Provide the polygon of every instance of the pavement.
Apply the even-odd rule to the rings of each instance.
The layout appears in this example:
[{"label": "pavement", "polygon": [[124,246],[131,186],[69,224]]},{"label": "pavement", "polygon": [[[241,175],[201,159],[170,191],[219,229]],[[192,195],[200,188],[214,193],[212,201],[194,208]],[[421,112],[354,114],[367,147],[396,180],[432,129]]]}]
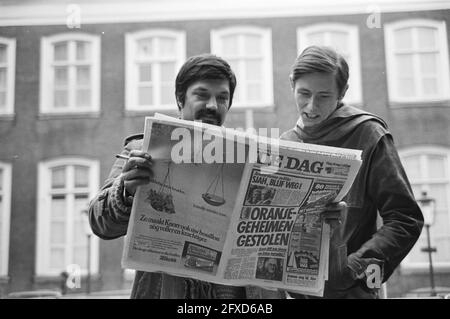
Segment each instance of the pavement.
[{"label": "pavement", "polygon": [[92,292],[88,294],[87,293],[77,294],[69,294],[63,295],[59,298],[62,299],[130,299],[131,291],[132,290],[119,290],[115,291],[110,291]]},{"label": "pavement", "polygon": [[28,291],[14,292],[9,294],[4,298],[9,299],[130,299],[131,290],[125,290],[103,291],[94,292],[88,293],[75,293],[63,294],[58,290],[37,290],[33,291]]}]

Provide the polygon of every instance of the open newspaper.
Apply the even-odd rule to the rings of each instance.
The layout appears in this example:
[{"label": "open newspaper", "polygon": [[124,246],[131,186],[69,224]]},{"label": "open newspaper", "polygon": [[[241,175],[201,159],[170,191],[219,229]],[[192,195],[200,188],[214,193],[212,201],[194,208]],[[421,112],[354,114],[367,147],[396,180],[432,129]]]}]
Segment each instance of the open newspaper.
[{"label": "open newspaper", "polygon": [[143,271],[160,272],[212,282],[237,286],[249,285],[319,296],[323,295],[324,283],[328,275],[328,257],[330,234],[329,226],[319,217],[327,203],[340,201],[349,190],[361,164],[361,151],[290,142],[253,135],[234,130],[191,121],[185,121],[157,114],[146,118],[143,149],[152,155],[154,176],[149,184],[138,188],[134,200],[123,253],[122,263],[124,267]]}]

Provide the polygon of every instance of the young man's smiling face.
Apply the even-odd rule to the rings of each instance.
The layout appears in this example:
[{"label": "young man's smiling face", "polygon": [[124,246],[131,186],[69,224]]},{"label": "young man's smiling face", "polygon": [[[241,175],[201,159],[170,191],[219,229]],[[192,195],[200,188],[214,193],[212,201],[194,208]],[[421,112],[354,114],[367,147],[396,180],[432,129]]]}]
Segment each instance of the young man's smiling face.
[{"label": "young man's smiling face", "polygon": [[309,127],[317,125],[327,119],[336,109],[340,100],[343,96],[339,91],[337,85],[335,73],[328,73],[316,72],[302,75],[293,84],[293,88],[294,96],[298,110],[304,126]]},{"label": "young man's smiling face", "polygon": [[193,83],[188,87],[186,91],[184,104],[181,107],[181,118],[185,120],[193,120],[220,126],[225,120],[230,104],[230,88],[229,81],[225,79],[218,79],[214,80],[200,80]]}]

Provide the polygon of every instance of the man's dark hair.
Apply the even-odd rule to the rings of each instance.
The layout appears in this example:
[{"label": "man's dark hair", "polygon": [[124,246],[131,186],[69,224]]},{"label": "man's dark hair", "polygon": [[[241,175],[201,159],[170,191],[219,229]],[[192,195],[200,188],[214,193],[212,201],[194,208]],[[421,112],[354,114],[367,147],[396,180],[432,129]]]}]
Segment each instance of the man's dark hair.
[{"label": "man's dark hair", "polygon": [[331,48],[323,46],[309,46],[298,56],[292,68],[292,71],[290,77],[291,83],[295,83],[295,81],[303,75],[317,72],[330,73],[334,73],[336,78],[337,87],[340,95],[342,94],[347,84],[349,76],[349,69],[346,60],[339,54]]},{"label": "man's dark hair", "polygon": [[177,74],[175,85],[175,93],[178,107],[180,110],[185,101],[186,92],[189,86],[195,82],[203,80],[228,80],[229,84],[230,94],[229,107],[231,107],[234,92],[236,85],[236,77],[229,64],[223,59],[211,54],[201,54],[189,58],[183,65]]}]

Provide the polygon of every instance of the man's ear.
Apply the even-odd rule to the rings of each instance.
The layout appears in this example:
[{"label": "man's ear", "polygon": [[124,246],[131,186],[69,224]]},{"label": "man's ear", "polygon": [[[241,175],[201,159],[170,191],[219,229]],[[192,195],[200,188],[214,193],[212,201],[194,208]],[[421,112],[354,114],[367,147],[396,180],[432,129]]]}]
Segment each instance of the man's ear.
[{"label": "man's ear", "polygon": [[176,98],[176,102],[179,110],[180,112],[182,110],[183,106],[181,102],[178,98]]},{"label": "man's ear", "polygon": [[294,90],[294,85],[295,87],[293,79],[293,74],[290,74],[289,76],[289,80],[291,85],[291,89]]},{"label": "man's ear", "polygon": [[349,87],[349,86],[347,83],[346,85],[342,91],[339,97],[339,101],[342,101],[343,97],[344,98],[347,91]]}]

